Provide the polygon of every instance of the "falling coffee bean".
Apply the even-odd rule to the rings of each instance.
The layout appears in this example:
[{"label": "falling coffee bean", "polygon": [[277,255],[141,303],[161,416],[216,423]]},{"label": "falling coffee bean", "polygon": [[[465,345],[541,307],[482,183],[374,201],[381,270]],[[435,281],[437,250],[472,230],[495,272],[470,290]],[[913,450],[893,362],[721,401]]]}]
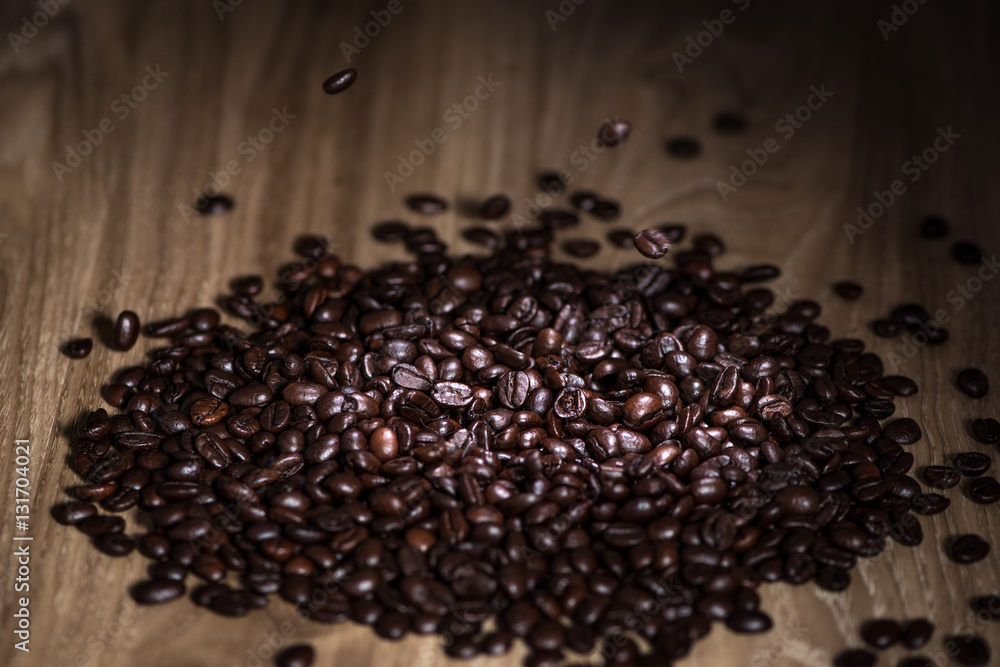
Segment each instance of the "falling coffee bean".
[{"label": "falling coffee bean", "polygon": [[646,229],[636,234],[633,238],[636,249],[644,256],[651,259],[658,259],[666,255],[670,248],[671,244],[665,233],[655,229]]},{"label": "falling coffee bean", "polygon": [[333,95],[342,92],[351,86],[357,78],[357,70],[354,68],[349,68],[338,72],[330,76],[323,82],[322,86],[323,92],[329,95]]},{"label": "falling coffee bean", "polygon": [[560,174],[556,172],[544,172],[538,176],[538,184],[541,190],[547,193],[551,196],[556,197],[562,193],[566,186],[565,182]]}]

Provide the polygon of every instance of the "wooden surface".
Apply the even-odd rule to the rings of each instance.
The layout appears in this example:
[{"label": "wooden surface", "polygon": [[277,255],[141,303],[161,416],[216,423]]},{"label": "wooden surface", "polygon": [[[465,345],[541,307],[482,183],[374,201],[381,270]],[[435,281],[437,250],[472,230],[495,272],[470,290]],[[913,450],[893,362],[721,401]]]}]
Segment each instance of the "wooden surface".
[{"label": "wooden surface", "polygon": [[[303,623],[283,601],[239,621],[219,618],[182,601],[157,608],[131,607],[125,586],[141,577],[148,562],[138,554],[116,560],[96,552],[81,533],[53,523],[47,510],[77,478],[66,466],[67,429],[81,412],[100,406],[99,387],[117,368],[141,361],[148,339],[126,354],[97,345],[89,359],[72,362],[56,350],[71,335],[92,335],[95,320],[132,307],[146,321],[212,303],[233,275],[257,271],[270,277],[303,231],[328,234],[342,257],[366,266],[403,254],[370,241],[365,227],[388,216],[412,219],[400,203],[404,193],[426,189],[462,201],[504,190],[521,210],[537,170],[568,169],[576,182],[622,200],[622,224],[635,227],[674,220],[724,235],[729,247],[721,266],[776,262],[785,272],[773,287],[790,298],[818,298],[835,336],[860,336],[882,354],[903,353],[900,342],[875,339],[865,324],[900,302],[916,300],[950,315],[951,343],[918,350],[899,370],[919,380],[920,394],[898,403],[897,414],[918,418],[926,435],[913,449],[918,469],[964,449],[998,454],[969,437],[970,419],[1000,412],[1000,280],[990,280],[958,309],[948,292],[978,271],[948,258],[951,240],[976,239],[991,257],[999,248],[997,12],[986,4],[929,2],[884,40],[877,23],[892,13],[886,1],[833,10],[816,3],[707,3],[678,9],[587,0],[553,30],[544,12],[559,6],[552,2],[409,2],[351,62],[361,71],[355,87],[335,98],[320,92],[322,79],[347,65],[339,44],[387,4],[242,2],[220,20],[209,1],[121,2],[69,3],[19,49],[0,44],[0,488],[8,508],[0,525],[0,665],[132,667],[267,665],[268,641],[308,640],[317,646],[320,665],[423,667],[448,664],[430,638],[383,643],[364,628]],[[922,520],[927,540],[915,550],[894,545],[878,558],[861,562],[847,593],[831,595],[808,586],[771,585],[761,591],[777,627],[761,637],[737,637],[718,627],[682,665],[822,665],[845,646],[858,645],[858,623],[874,615],[930,617],[939,628],[928,653],[939,654],[944,633],[972,628],[1000,646],[1000,630],[977,621],[966,605],[971,593],[1000,592],[1000,557],[959,568],[945,559],[941,543],[951,534],[971,531],[1000,538],[1000,508],[974,505],[955,488],[949,513]],[[13,649],[14,444],[17,437],[31,440],[31,653]],[[899,177],[911,155],[932,146],[939,127],[962,135],[864,234],[849,242],[843,226]],[[182,207],[233,159],[241,169],[227,186],[238,206],[226,217],[186,219]],[[574,152],[591,140],[604,117],[629,118],[635,129],[626,144],[583,162]],[[383,175],[440,126],[448,139],[393,193]],[[779,150],[724,203],[715,185],[771,136]],[[680,73],[672,56],[728,6],[736,18]],[[60,181],[51,165],[107,117],[115,128]],[[956,370],[972,363],[992,374],[995,388],[988,398],[974,402],[954,389]],[[789,139],[774,124],[808,100],[811,85],[834,93]],[[443,114],[475,91],[481,75],[501,84],[457,129]],[[268,125],[275,108],[295,116],[250,163],[239,144]],[[711,132],[709,118],[724,108],[745,112],[751,124],[746,134],[724,137]],[[666,156],[663,141],[674,134],[692,134],[704,142],[703,156],[684,162]],[[947,215],[955,230],[947,240],[925,241],[917,235],[918,220],[931,211]],[[120,96],[142,82],[147,66],[168,73],[125,118]],[[459,252],[472,249],[457,238],[467,219],[450,212],[431,221]],[[19,31],[38,5],[4,2],[4,33]],[[836,299],[828,284],[842,278],[858,279],[868,290],[854,305]],[[633,258],[625,251],[604,249],[590,264],[609,267]],[[505,660],[479,660],[474,665],[519,665],[520,650]],[[588,220],[579,234],[603,234],[607,228]],[[894,664],[903,653],[896,648],[881,664]]]}]

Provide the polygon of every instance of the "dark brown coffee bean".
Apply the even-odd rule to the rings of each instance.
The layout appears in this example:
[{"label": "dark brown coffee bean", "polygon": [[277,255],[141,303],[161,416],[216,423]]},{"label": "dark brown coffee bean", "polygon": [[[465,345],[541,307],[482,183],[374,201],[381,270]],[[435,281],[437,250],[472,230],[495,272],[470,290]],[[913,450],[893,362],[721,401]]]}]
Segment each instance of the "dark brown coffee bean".
[{"label": "dark brown coffee bean", "polygon": [[901,445],[909,445],[918,442],[922,436],[921,430],[916,422],[910,418],[902,418],[896,420],[889,424],[884,428],[882,433],[883,437],[890,439]]},{"label": "dark brown coffee bean", "polygon": [[843,299],[853,301],[861,297],[864,291],[863,286],[855,281],[845,280],[833,283],[833,289],[835,293]]},{"label": "dark brown coffee bean", "polygon": [[923,220],[921,224],[921,234],[924,238],[931,239],[941,238],[949,233],[950,229],[950,225],[946,219],[937,215],[930,215]]},{"label": "dark brown coffee bean", "polygon": [[981,262],[984,254],[981,248],[973,242],[965,241],[959,241],[952,248],[952,255],[959,263],[969,265],[977,264]]},{"label": "dark brown coffee bean", "polygon": [[572,240],[568,240],[563,243],[563,248],[566,253],[575,257],[589,257],[595,255],[600,249],[600,245],[595,241],[587,239],[576,239]]},{"label": "dark brown coffee bean", "polygon": [[957,377],[957,384],[960,390],[967,395],[973,398],[982,398],[988,393],[989,387],[988,377],[981,370],[974,368],[966,368],[959,373]]},{"label": "dark brown coffee bean", "polygon": [[834,667],[874,667],[878,657],[873,653],[864,649],[848,649],[839,654],[834,660]]},{"label": "dark brown coffee bean", "polygon": [[490,249],[494,249],[500,246],[500,236],[493,231],[484,227],[471,227],[462,231],[462,237],[475,244],[483,246]]},{"label": "dark brown coffee bean", "polygon": [[985,558],[990,553],[990,544],[984,540],[979,535],[971,534],[965,534],[951,539],[948,551],[949,555],[954,562],[961,564],[969,564],[977,562]]},{"label": "dark brown coffee bean", "polygon": [[601,126],[598,132],[598,140],[608,147],[613,147],[618,145],[626,140],[630,133],[632,128],[631,124],[627,121],[619,118],[615,118]]},{"label": "dark brown coffee bean", "polygon": [[54,506],[51,512],[54,519],[59,523],[65,525],[76,525],[89,518],[97,515],[97,507],[91,502],[71,501]]},{"label": "dark brown coffee bean", "polygon": [[897,667],[937,667],[937,664],[923,656],[909,656],[900,660]]},{"label": "dark brown coffee bean", "polygon": [[634,239],[633,234],[630,230],[622,229],[618,229],[607,232],[607,239],[612,245],[623,248],[630,248],[634,247]]},{"label": "dark brown coffee bean", "polygon": [[354,68],[349,68],[338,72],[330,76],[323,82],[322,86],[323,92],[329,95],[333,95],[342,92],[351,86],[357,80],[357,70]]},{"label": "dark brown coffee bean", "polygon": [[968,493],[970,498],[975,502],[979,504],[993,504],[1000,501],[1000,482],[993,477],[988,476],[974,478],[969,484]]},{"label": "dark brown coffee bean", "polygon": [[943,643],[945,652],[957,663],[968,667],[976,667],[989,664],[991,656],[991,651],[989,645],[979,635],[965,634],[963,635],[951,635],[944,638]]},{"label": "dark brown coffee bean", "polygon": [[914,619],[905,624],[902,636],[902,643],[904,647],[910,650],[918,650],[927,644],[933,635],[935,628],[934,624],[926,619]]},{"label": "dark brown coffee bean", "polygon": [[371,231],[372,237],[379,241],[392,243],[401,242],[405,240],[410,229],[408,225],[404,222],[393,220],[389,220],[377,224],[372,227]]},{"label": "dark brown coffee bean", "polygon": [[933,493],[915,495],[911,499],[911,508],[915,513],[923,515],[931,515],[938,514],[946,510],[950,504],[950,500],[946,497],[942,495]]},{"label": "dark brown coffee bean", "polygon": [[894,620],[888,619],[876,619],[865,623],[862,627],[860,633],[861,638],[868,644],[873,647],[880,650],[884,650],[895,644],[901,639],[902,633],[899,623]]},{"label": "dark brown coffee bean", "polygon": [[284,649],[275,656],[275,667],[311,667],[315,659],[315,652],[312,646],[305,644],[297,644]]},{"label": "dark brown coffee bean", "polygon": [[655,229],[647,229],[638,233],[633,237],[636,249],[644,256],[651,259],[658,259],[664,256],[670,249],[670,242],[665,233]]},{"label": "dark brown coffee bean", "polygon": [[676,158],[687,159],[695,157],[701,153],[701,145],[697,140],[691,137],[681,136],[668,140],[666,145],[667,151],[671,156]]},{"label": "dark brown coffee bean", "polygon": [[916,394],[918,390],[917,384],[910,378],[903,376],[886,376],[881,379],[880,383],[892,391],[898,396],[910,396]]},{"label": "dark brown coffee bean", "polygon": [[961,480],[961,476],[959,472],[952,467],[931,465],[925,468],[923,472],[923,479],[929,486],[935,489],[949,489],[958,485]]},{"label": "dark brown coffee bean", "polygon": [[741,133],[746,130],[747,123],[745,118],[742,114],[727,111],[718,113],[713,117],[712,124],[713,129],[720,134],[727,135],[732,135]]},{"label": "dark brown coffee bean", "polygon": [[538,184],[541,190],[554,197],[560,195],[563,191],[566,185],[561,175],[556,172],[544,172],[538,176]]},{"label": "dark brown coffee bean", "polygon": [[758,610],[751,611],[743,610],[737,610],[726,621],[727,627],[734,632],[742,634],[755,634],[769,631],[773,624],[771,618],[766,614]]},{"label": "dark brown coffee bean", "polygon": [[886,318],[873,321],[871,326],[874,333],[878,336],[884,338],[895,338],[901,336],[906,330],[906,326],[903,321],[895,318]]},{"label": "dark brown coffee bean", "polygon": [[578,191],[573,194],[570,199],[571,205],[580,210],[587,212],[592,212],[598,204],[599,200],[598,196],[592,192],[588,191]]},{"label": "dark brown coffee bean", "polygon": [[92,338],[78,338],[70,340],[64,344],[63,349],[64,353],[69,357],[75,359],[83,358],[89,355],[93,346],[93,342]]},{"label": "dark brown coffee bean", "polygon": [[194,203],[194,208],[199,214],[209,216],[216,216],[225,214],[232,210],[234,206],[234,201],[229,195],[221,194],[211,195],[203,194],[196,199]]},{"label": "dark brown coffee bean", "polygon": [[504,217],[510,210],[510,199],[505,195],[501,194],[497,194],[486,199],[481,205],[479,210],[481,218],[489,220],[494,220]]},{"label": "dark brown coffee bean", "polygon": [[977,452],[965,452],[955,456],[953,460],[953,468],[963,475],[973,477],[982,475],[989,470],[992,464],[991,458],[984,454]]},{"label": "dark brown coffee bean", "polygon": [[448,208],[447,202],[443,199],[435,195],[429,194],[415,194],[407,197],[405,202],[408,207],[415,212],[425,215],[430,215],[442,213]]},{"label": "dark brown coffee bean", "polygon": [[996,595],[987,595],[983,596],[977,596],[970,601],[970,605],[972,609],[976,614],[977,618],[990,621],[996,621],[1000,620],[1000,596]]},{"label": "dark brown coffee bean", "polygon": [[993,418],[975,419],[972,424],[972,431],[977,440],[986,444],[993,444],[1000,443],[1000,422]]},{"label": "dark brown coffee bean", "polygon": [[132,590],[132,596],[138,603],[147,605],[162,604],[178,598],[185,592],[185,585],[180,581],[165,579],[155,579],[136,584]]},{"label": "dark brown coffee bean", "polygon": [[116,321],[114,328],[112,342],[115,349],[123,351],[130,349],[137,341],[140,331],[140,322],[137,314],[132,311],[126,310],[120,313]]}]

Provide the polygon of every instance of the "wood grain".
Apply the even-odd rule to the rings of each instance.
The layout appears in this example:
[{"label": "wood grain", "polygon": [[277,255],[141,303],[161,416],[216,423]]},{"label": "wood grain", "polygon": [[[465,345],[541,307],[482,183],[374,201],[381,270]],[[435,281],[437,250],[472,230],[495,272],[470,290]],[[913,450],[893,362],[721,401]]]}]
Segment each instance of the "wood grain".
[{"label": "wood grain", "polygon": [[[147,320],[214,303],[232,275],[256,272],[272,277],[301,232],[329,234],[342,257],[366,267],[404,255],[370,241],[365,229],[380,218],[410,217],[401,204],[403,194],[427,189],[463,203],[504,190],[522,211],[539,169],[567,169],[578,187],[593,188],[623,201],[625,227],[676,220],[726,236],[725,267],[774,261],[785,271],[773,287],[788,298],[817,298],[835,335],[863,337],[880,354],[904,354],[900,342],[873,338],[866,323],[902,301],[918,301],[950,316],[951,343],[918,350],[896,370],[918,379],[921,393],[899,403],[897,414],[919,419],[925,438],[912,448],[918,469],[962,450],[997,452],[970,439],[970,420],[998,410],[997,391],[976,402],[954,389],[956,370],[974,364],[1000,380],[1000,280],[989,279],[967,300],[950,292],[978,271],[948,258],[953,239],[976,239],[991,257],[1000,245],[997,175],[997,8],[984,3],[926,3],[885,41],[876,22],[890,17],[890,3],[716,3],[683,7],[588,0],[552,29],[545,13],[558,2],[409,2],[352,61],[362,74],[353,89],[333,98],[320,91],[323,78],[347,65],[339,45],[388,3],[242,2],[219,18],[211,2],[70,2],[20,48],[0,44],[0,486],[7,509],[0,525],[0,665],[153,667],[253,665],[272,639],[316,643],[322,664],[424,667],[447,664],[432,639],[380,642],[366,629],[304,623],[280,600],[243,620],[221,619],[184,601],[158,608],[133,608],[125,591],[147,566],[141,555],[116,560],[96,553],[81,533],[55,525],[47,510],[76,479],[66,465],[68,429],[80,413],[100,405],[99,388],[116,369],[140,361],[151,340],[121,354],[99,344],[84,362],[58,355],[58,345],[128,306]],[[955,488],[949,513],[922,520],[927,540],[916,549],[896,547],[856,568],[850,590],[838,595],[780,584],[761,590],[776,630],[760,637],[738,637],[718,627],[683,665],[822,665],[845,646],[858,645],[857,625],[872,616],[930,617],[940,629],[928,652],[940,655],[942,634],[970,628],[1000,645],[998,628],[978,622],[966,606],[971,593],[1000,592],[1000,558],[958,568],[945,558],[941,543],[957,531],[1000,536],[1000,510],[973,504]],[[13,649],[14,439],[31,441],[31,653]],[[902,173],[910,156],[932,146],[940,127],[961,135],[865,233],[850,242],[844,228]],[[231,160],[241,169],[226,187],[238,204],[229,216],[188,219],[182,208]],[[626,144],[590,160],[575,152],[591,140],[605,116],[629,118],[636,127]],[[724,202],[715,184],[773,136],[780,148]],[[439,126],[448,138],[393,192],[384,177]],[[680,73],[673,57],[727,6],[736,18]],[[52,166],[106,118],[114,128],[60,180]],[[834,93],[790,138],[774,125],[807,101],[812,85]],[[444,114],[475,91],[481,76],[500,83],[457,127]],[[276,110],[287,110],[288,124],[251,160],[240,144],[267,127]],[[737,137],[711,132],[710,116],[727,108],[746,113],[751,128]],[[665,155],[664,140],[680,133],[703,142],[702,156],[684,162]],[[919,239],[918,220],[934,211],[950,218],[954,233],[938,242]],[[468,219],[452,211],[432,221],[456,252],[472,251],[457,235]],[[168,73],[132,108],[113,101],[142,83],[147,66]],[[4,34],[20,31],[36,2],[6,2]],[[860,302],[838,301],[828,284],[846,277],[867,286]],[[626,251],[605,249],[588,264],[607,268],[635,258]],[[502,660],[477,660],[474,665],[518,665],[521,652]],[[588,220],[580,233],[603,235],[606,227]]]}]

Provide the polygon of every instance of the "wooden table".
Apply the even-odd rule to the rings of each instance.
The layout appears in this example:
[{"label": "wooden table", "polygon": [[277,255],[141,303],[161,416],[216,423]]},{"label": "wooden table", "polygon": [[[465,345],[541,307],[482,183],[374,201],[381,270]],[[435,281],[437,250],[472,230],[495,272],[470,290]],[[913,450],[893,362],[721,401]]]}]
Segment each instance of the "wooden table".
[{"label": "wooden table", "polygon": [[[370,240],[366,230],[374,220],[413,216],[401,205],[404,194],[427,189],[463,203],[503,190],[523,212],[541,169],[566,169],[575,183],[621,199],[629,228],[675,220],[726,236],[725,268],[772,261],[784,269],[774,286],[783,299],[816,298],[835,336],[859,336],[921,385],[920,394],[899,402],[897,414],[917,417],[926,435],[913,449],[918,469],[964,449],[997,454],[968,435],[971,419],[1000,412],[999,390],[976,402],[956,391],[957,370],[975,364],[1000,383],[1000,280],[949,259],[952,241],[975,239],[992,258],[999,245],[996,7],[927,2],[894,31],[890,4],[719,2],[685,9],[617,2],[451,2],[273,3],[230,0],[136,3],[125,1],[64,4],[34,32],[21,19],[40,10],[35,2],[5,3],[7,43],[0,47],[0,383],[0,481],[7,508],[1,527],[0,664],[26,666],[178,667],[268,664],[269,642],[310,641],[317,646],[321,664],[425,667],[447,664],[431,638],[385,643],[360,626],[330,627],[304,622],[283,601],[241,620],[222,619],[183,601],[153,609],[132,606],[125,586],[141,578],[148,561],[139,555],[114,560],[95,551],[81,533],[54,524],[47,510],[77,478],[66,466],[70,427],[81,412],[100,406],[99,387],[117,368],[140,362],[150,340],[123,354],[98,343],[88,359],[74,362],[56,351],[67,338],[87,335],[126,306],[148,321],[214,302],[232,275],[256,272],[272,277],[301,232],[326,233],[341,256],[366,267],[404,255]],[[844,647],[858,645],[857,626],[870,616],[929,617],[939,628],[928,652],[940,655],[943,634],[971,628],[1000,646],[1000,630],[976,620],[966,604],[973,593],[1000,592],[1000,557],[960,568],[944,557],[942,541],[960,531],[1000,537],[1000,509],[975,505],[955,488],[949,513],[922,520],[927,539],[916,549],[897,546],[859,565],[847,593],[829,594],[808,586],[770,585],[761,591],[777,627],[761,637],[734,636],[721,627],[699,644],[683,665],[824,665]],[[14,548],[15,439],[30,440],[30,655],[14,650]],[[907,352],[901,341],[875,339],[866,324],[904,301],[918,301],[950,318],[951,343]],[[215,218],[190,217],[187,206],[215,178],[237,201],[233,213]],[[605,117],[629,118],[635,128],[625,145],[590,156],[582,152]],[[360,79],[342,96],[326,96],[319,83],[347,65],[343,46],[366,29],[377,34],[347,50]],[[457,252],[472,250],[457,234],[469,222],[461,207],[432,221]],[[713,133],[710,118],[723,109],[746,113],[750,128],[736,137]],[[687,161],[667,156],[664,141],[677,134],[698,137],[704,153]],[[918,221],[931,212],[947,216],[954,230],[945,240],[921,240]],[[875,213],[899,178],[894,202],[859,235],[846,233],[861,206]],[[845,277],[862,281],[867,292],[854,304],[833,297],[829,284]],[[586,263],[604,268],[635,258],[627,251],[606,249]],[[724,200],[717,185],[735,170],[754,173]],[[421,163],[392,191],[385,173],[400,173],[400,159]],[[521,651],[504,660],[477,660],[474,665],[519,665]],[[580,234],[604,235],[602,223],[586,221]],[[926,172],[907,162],[930,148]],[[952,290],[968,282],[979,291],[959,298]],[[797,113],[810,118],[794,127],[781,119]]]}]

